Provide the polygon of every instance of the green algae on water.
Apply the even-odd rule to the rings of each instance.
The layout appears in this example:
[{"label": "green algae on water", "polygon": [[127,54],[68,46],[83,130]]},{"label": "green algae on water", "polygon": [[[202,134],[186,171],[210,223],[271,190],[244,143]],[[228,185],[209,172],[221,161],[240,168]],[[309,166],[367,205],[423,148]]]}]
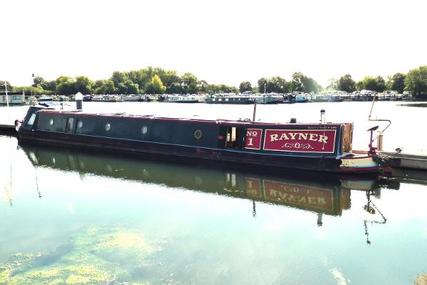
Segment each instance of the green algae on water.
[{"label": "green algae on water", "polygon": [[45,285],[74,284],[144,284],[129,282],[130,276],[129,272],[144,265],[145,260],[153,253],[159,250],[158,246],[147,241],[142,233],[117,229],[107,229],[91,227],[71,238],[71,243],[51,252],[39,253],[20,253],[13,256],[6,262],[0,265],[0,285],[36,285],[41,284]]}]

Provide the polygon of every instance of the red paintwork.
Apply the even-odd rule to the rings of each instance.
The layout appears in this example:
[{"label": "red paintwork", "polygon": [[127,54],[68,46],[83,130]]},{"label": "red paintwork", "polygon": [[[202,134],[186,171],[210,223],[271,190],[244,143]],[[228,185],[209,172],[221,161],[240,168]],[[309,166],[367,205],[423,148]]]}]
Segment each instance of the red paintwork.
[{"label": "red paintwork", "polygon": [[263,130],[261,129],[248,128],[246,132],[245,148],[248,149],[259,150],[261,149],[262,135]]},{"label": "red paintwork", "polygon": [[299,152],[322,153],[334,153],[335,147],[336,130],[313,130],[307,129],[303,130],[285,129],[267,129],[265,134],[263,150],[286,152]]}]

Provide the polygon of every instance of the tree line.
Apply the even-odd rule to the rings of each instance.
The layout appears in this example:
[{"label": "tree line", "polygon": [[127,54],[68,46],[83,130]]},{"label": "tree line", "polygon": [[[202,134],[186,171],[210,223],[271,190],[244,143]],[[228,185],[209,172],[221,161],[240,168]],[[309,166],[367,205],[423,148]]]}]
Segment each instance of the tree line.
[{"label": "tree line", "polygon": [[350,93],[355,91],[364,89],[379,92],[383,92],[387,90],[394,91],[401,93],[405,91],[410,91],[414,97],[423,97],[427,96],[427,66],[421,66],[411,70],[407,74],[401,73],[396,73],[393,75],[388,77],[387,80],[380,76],[375,77],[369,76],[364,77],[363,79],[357,82],[352,79],[351,75],[347,74],[332,82],[330,87],[339,90],[345,91]]},{"label": "tree line", "polygon": [[[79,92],[86,94],[167,94],[228,93],[232,92],[287,93],[296,91],[300,92],[313,93],[321,91],[322,87],[313,79],[299,72],[294,73],[289,81],[281,77],[260,78],[254,88],[249,81],[241,82],[238,88],[222,84],[209,84],[204,80],[199,80],[193,73],[185,73],[180,76],[175,71],[158,68],[149,67],[138,70],[125,72],[115,71],[110,78],[102,80],[92,80],[85,76],[71,77],[62,75],[55,80],[48,81],[40,76],[34,77],[32,86],[14,87],[9,85],[9,90],[17,92],[24,91],[28,94],[55,94],[70,95]],[[427,66],[421,66],[406,73],[397,73],[385,79],[380,76],[375,77],[367,76],[357,82],[353,80],[350,74],[343,75],[338,80],[334,80],[325,88],[350,92],[364,89],[379,92],[391,90],[401,93],[408,90],[415,96],[427,96]],[[0,92],[4,87],[4,82],[0,81]]]},{"label": "tree line", "polygon": [[236,87],[219,84],[209,84],[203,80],[199,80],[193,73],[185,73],[181,76],[176,73],[176,71],[159,68],[148,67],[143,69],[125,72],[115,71],[110,78],[102,80],[92,80],[85,76],[78,76],[74,78],[67,76],[61,76],[54,80],[48,81],[40,76],[34,77],[32,86],[15,87],[14,89],[19,91],[22,90],[29,94],[52,94],[71,95],[80,92],[84,94],[181,94],[211,93],[224,92],[228,93],[239,91]]}]

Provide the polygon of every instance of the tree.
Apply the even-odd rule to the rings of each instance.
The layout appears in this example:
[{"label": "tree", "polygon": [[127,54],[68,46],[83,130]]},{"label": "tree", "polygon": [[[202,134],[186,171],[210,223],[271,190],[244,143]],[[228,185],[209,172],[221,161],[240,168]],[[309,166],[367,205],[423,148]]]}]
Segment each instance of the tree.
[{"label": "tree", "polygon": [[75,81],[73,78],[65,76],[61,76],[56,79],[56,92],[59,94],[64,95],[68,95],[75,94],[76,92],[75,85]]},{"label": "tree", "polygon": [[7,89],[8,91],[12,91],[14,90],[13,85],[12,87],[8,81],[4,81],[0,80],[0,92],[3,92],[1,93],[5,92],[5,82],[7,85]]},{"label": "tree", "polygon": [[268,82],[266,78],[260,78],[257,83],[258,83],[258,92],[261,93],[266,93],[268,92],[267,83]]},{"label": "tree", "polygon": [[118,93],[123,94],[134,94],[139,93],[139,88],[138,84],[131,81],[131,80],[128,79],[124,82],[122,82],[118,84],[117,89]]},{"label": "tree", "polygon": [[297,91],[301,92],[304,91],[303,84],[303,80],[304,76],[303,74],[299,72],[295,72],[292,76],[291,87],[291,91]]},{"label": "tree", "polygon": [[405,79],[405,90],[410,91],[415,96],[423,96],[427,95],[427,66],[420,66],[420,67],[409,71]]},{"label": "tree", "polygon": [[261,93],[265,93],[263,92],[269,93],[273,92],[278,93],[286,93],[290,91],[291,87],[291,83],[287,82],[285,79],[278,76],[270,78],[262,78],[258,80],[258,91]]},{"label": "tree", "polygon": [[175,82],[171,84],[166,88],[166,93],[171,94],[184,94],[185,92],[180,82]]},{"label": "tree", "polygon": [[356,84],[354,80],[352,78],[350,74],[346,74],[338,79],[337,84],[337,89],[343,91],[350,93],[356,90]]},{"label": "tree", "polygon": [[397,73],[388,79],[387,85],[387,89],[396,91],[401,94],[402,93],[403,93],[405,86],[405,75],[401,73]]},{"label": "tree", "polygon": [[32,85],[33,87],[42,86],[45,84],[46,84],[46,80],[42,77],[41,76],[37,76],[33,78],[33,83]]},{"label": "tree", "polygon": [[128,81],[129,77],[127,73],[126,72],[122,72],[116,71],[114,72],[113,73],[111,79],[114,83],[115,86],[118,86],[119,84],[120,83],[124,83],[127,79]]},{"label": "tree", "polygon": [[157,74],[153,76],[150,82],[146,84],[145,89],[145,93],[150,94],[162,94],[165,92],[166,88],[163,84],[159,76]]},{"label": "tree", "polygon": [[109,80],[98,80],[94,83],[94,87],[93,89],[95,94],[112,94],[117,93],[115,88],[114,83],[111,79],[107,79]]},{"label": "tree", "polygon": [[297,72],[292,75],[291,88],[292,91],[307,92],[307,93],[314,92],[318,92],[321,88],[321,87],[315,80],[311,78],[306,76],[300,72]]},{"label": "tree", "polygon": [[56,81],[54,80],[50,81],[46,81],[43,77],[39,76],[37,76],[33,78],[33,84],[30,86],[33,87],[25,91],[29,90],[30,94],[42,94],[44,93],[51,94],[55,93],[56,89]]},{"label": "tree", "polygon": [[197,89],[199,93],[207,93],[208,84],[207,81],[203,80],[199,80],[201,81],[198,81]]},{"label": "tree", "polygon": [[[166,93],[170,93],[169,90],[173,85],[180,85],[181,81],[181,77],[177,75],[175,71],[165,71],[164,73],[159,75],[163,83],[166,87]],[[182,93],[180,92],[172,92],[175,93]]]},{"label": "tree", "polygon": [[313,93],[311,92],[317,93],[321,88],[321,86],[313,79],[309,77],[305,76],[304,76],[302,80],[303,87],[303,91],[309,93]]},{"label": "tree", "polygon": [[93,82],[87,77],[83,76],[79,76],[78,78],[77,76],[74,85],[75,83],[75,93],[80,92],[83,94],[91,94],[93,91]]},{"label": "tree", "polygon": [[249,81],[245,81],[240,83],[239,88],[240,93],[247,92],[249,91],[250,92],[252,91],[252,87],[250,82]]},{"label": "tree", "polygon": [[56,81],[54,80],[50,81],[46,81],[40,86],[45,90],[50,92],[48,93],[54,93],[56,90]]},{"label": "tree", "polygon": [[191,73],[186,73],[181,77],[182,81],[182,85],[184,93],[191,94],[197,93],[197,89],[198,81],[197,77]]},{"label": "tree", "polygon": [[364,89],[379,92],[383,92],[385,89],[385,83],[384,79],[380,76],[375,77],[367,76],[357,83],[358,89],[360,90]]}]

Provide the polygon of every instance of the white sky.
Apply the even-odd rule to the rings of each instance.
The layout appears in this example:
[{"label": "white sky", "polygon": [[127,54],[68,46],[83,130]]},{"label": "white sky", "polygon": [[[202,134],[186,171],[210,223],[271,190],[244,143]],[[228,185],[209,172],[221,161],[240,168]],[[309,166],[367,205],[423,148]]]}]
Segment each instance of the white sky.
[{"label": "white sky", "polygon": [[326,86],[329,79],[350,73],[356,81],[366,75],[390,75],[396,72],[406,72],[410,69],[427,64],[427,0],[419,0],[227,0],[139,0],[102,1],[97,0],[0,0],[0,80],[8,80],[14,85],[27,85],[31,83],[31,74],[39,75],[50,81],[61,75],[77,76],[85,75],[93,79],[109,78],[114,70],[126,71],[143,68],[150,65],[175,70],[181,74],[188,71],[209,82],[237,85],[247,79],[254,84],[262,76],[281,76],[289,79],[293,72],[300,71]]}]

